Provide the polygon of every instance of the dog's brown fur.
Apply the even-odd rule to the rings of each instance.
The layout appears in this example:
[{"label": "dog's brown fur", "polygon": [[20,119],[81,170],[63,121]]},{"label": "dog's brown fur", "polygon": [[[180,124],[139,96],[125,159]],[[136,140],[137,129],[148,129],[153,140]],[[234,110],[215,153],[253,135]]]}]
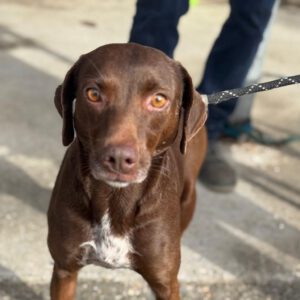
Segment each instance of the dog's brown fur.
[{"label": "dog's brown fur", "polygon": [[[109,213],[112,235],[120,237],[128,234],[133,249],[128,255],[130,268],[141,274],[151,287],[157,299],[166,300],[179,300],[179,287],[177,278],[180,262],[180,241],[183,230],[187,227],[193,214],[195,203],[195,184],[198,172],[206,151],[206,132],[202,127],[206,119],[206,106],[200,95],[194,90],[190,76],[180,64],[170,59],[158,50],[134,44],[113,44],[101,47],[81,57],[68,72],[62,85],[57,88],[55,96],[55,105],[63,120],[63,145],[69,145],[60,169],[53,192],[48,213],[49,234],[48,243],[51,254],[55,262],[51,284],[51,300],[72,300],[75,296],[77,273],[82,266],[83,257],[88,252],[80,246],[87,241],[96,238],[94,228],[100,224],[105,213]],[[149,106],[149,97],[162,93],[169,103],[163,110],[156,110]],[[85,93],[90,86],[100,91],[100,100],[96,102],[89,101]],[[109,182],[121,182],[129,185],[123,188],[112,187]],[[76,97],[76,102],[74,115],[72,105]],[[76,131],[75,140],[73,123]]]}]

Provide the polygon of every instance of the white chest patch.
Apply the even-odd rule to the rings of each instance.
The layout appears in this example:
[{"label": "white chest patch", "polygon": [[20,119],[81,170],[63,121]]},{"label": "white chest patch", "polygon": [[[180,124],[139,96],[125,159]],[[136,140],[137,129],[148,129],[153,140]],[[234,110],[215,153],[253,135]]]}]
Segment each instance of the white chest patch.
[{"label": "white chest patch", "polygon": [[133,248],[131,244],[129,234],[122,236],[117,236],[112,234],[111,227],[111,223],[110,218],[108,213],[105,213],[102,219],[100,224],[93,229],[93,233],[94,237],[93,240],[88,241],[81,244],[80,247],[85,249],[85,252],[83,256],[81,261],[82,265],[90,264],[94,264],[103,266],[109,268],[131,268],[131,263],[129,258],[129,254],[134,252]]}]

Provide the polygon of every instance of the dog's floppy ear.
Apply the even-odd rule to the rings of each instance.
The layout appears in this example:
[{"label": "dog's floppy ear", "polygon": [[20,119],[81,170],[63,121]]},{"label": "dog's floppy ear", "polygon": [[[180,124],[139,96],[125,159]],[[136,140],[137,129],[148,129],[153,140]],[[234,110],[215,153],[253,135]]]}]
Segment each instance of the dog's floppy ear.
[{"label": "dog's floppy ear", "polygon": [[72,142],[74,138],[73,113],[73,101],[76,96],[76,73],[78,66],[79,62],[78,60],[71,68],[67,73],[64,80],[62,84],[58,86],[55,92],[54,102],[57,109],[59,113],[63,119],[62,140],[64,146],[68,146]]},{"label": "dog's floppy ear", "polygon": [[182,75],[183,85],[183,91],[182,102],[181,107],[183,115],[182,128],[182,133],[180,145],[180,149],[183,155],[186,151],[187,144],[197,133],[203,126],[207,118],[207,103],[205,99],[194,89],[192,80],[185,68],[180,65]]}]

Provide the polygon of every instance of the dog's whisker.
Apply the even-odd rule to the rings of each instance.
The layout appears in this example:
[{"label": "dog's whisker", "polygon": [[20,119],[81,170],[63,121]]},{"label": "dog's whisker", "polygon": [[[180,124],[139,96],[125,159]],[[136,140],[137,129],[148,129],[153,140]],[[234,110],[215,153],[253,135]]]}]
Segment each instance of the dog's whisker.
[{"label": "dog's whisker", "polygon": [[89,57],[85,56],[85,57],[89,62],[95,69],[97,72],[100,78],[101,77],[102,77],[101,73],[97,66],[95,64]]},{"label": "dog's whisker", "polygon": [[170,178],[169,170],[159,167],[153,166],[154,167],[150,169],[155,173],[159,173],[159,174],[168,178]]}]

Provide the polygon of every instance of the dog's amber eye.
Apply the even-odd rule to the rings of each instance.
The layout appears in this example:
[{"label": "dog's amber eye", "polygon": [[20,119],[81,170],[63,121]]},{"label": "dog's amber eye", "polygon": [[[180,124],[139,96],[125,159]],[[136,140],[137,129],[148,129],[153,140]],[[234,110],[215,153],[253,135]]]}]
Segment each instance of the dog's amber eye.
[{"label": "dog's amber eye", "polygon": [[100,95],[99,91],[95,88],[90,88],[88,89],[87,89],[86,93],[87,97],[90,101],[95,102],[99,101],[100,97]]},{"label": "dog's amber eye", "polygon": [[156,94],[158,95],[153,95],[151,99],[150,103],[152,106],[152,107],[156,108],[160,109],[158,108],[163,108],[167,103],[167,98],[164,96],[160,94]]}]

